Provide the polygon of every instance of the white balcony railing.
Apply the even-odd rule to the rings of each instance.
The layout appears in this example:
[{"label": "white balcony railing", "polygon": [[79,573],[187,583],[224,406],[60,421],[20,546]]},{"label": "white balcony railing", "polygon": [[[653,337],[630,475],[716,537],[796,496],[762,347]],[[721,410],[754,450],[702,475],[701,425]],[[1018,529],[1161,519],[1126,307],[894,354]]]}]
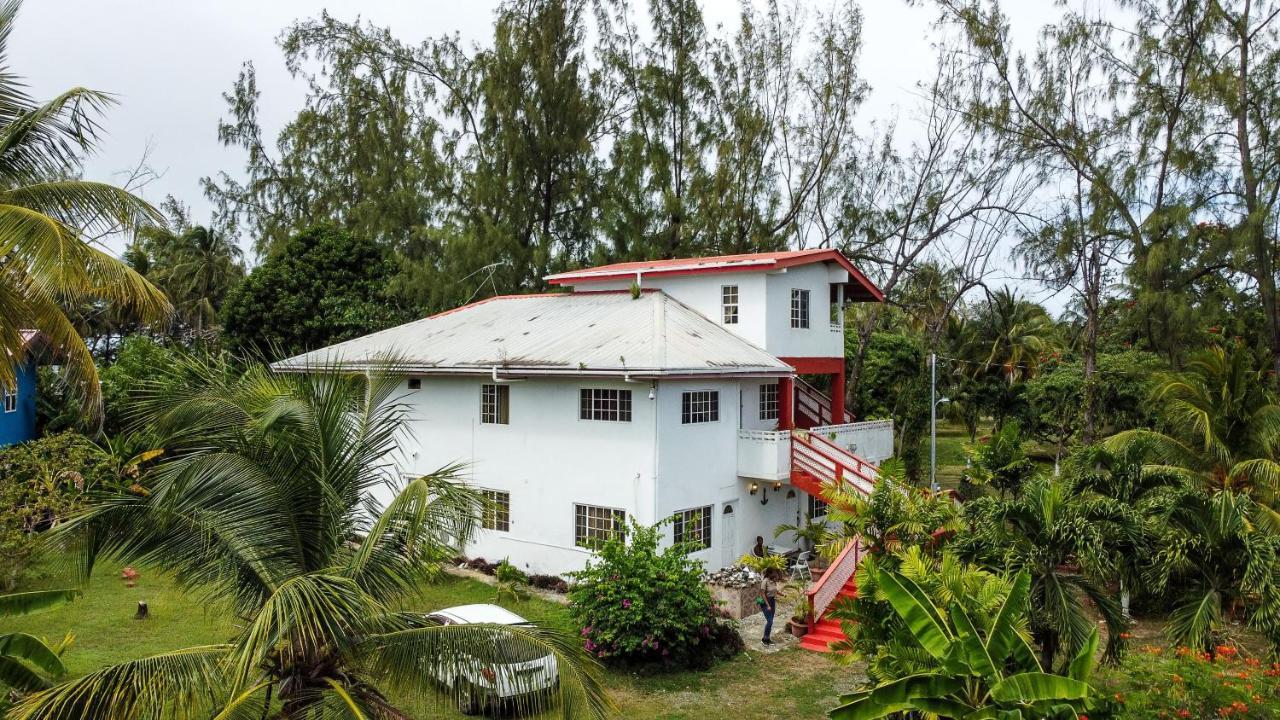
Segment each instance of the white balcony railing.
[{"label": "white balcony railing", "polygon": [[788,481],[790,477],[791,463],[791,436],[789,431],[773,431],[740,429],[738,435],[737,464],[739,476],[743,477],[775,481]]},{"label": "white balcony railing", "polygon": [[879,420],[812,427],[810,432],[830,440],[835,444],[864,459],[877,465],[894,454],[894,432],[892,420]]}]

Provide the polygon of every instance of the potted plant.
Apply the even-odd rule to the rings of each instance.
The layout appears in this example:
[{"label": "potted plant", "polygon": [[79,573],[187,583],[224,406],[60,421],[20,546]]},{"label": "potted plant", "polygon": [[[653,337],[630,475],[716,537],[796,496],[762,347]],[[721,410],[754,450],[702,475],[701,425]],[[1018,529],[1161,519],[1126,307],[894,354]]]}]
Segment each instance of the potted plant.
[{"label": "potted plant", "polygon": [[825,522],[819,521],[811,518],[803,521],[801,525],[782,524],[775,528],[774,538],[778,538],[785,533],[791,533],[794,541],[802,551],[811,552],[825,537],[827,531]]},{"label": "potted plant", "polygon": [[786,626],[787,632],[798,638],[803,637],[808,631],[808,599],[805,593],[807,587],[802,583],[793,581],[787,584],[783,590],[784,597],[790,602],[794,603],[794,608]]}]

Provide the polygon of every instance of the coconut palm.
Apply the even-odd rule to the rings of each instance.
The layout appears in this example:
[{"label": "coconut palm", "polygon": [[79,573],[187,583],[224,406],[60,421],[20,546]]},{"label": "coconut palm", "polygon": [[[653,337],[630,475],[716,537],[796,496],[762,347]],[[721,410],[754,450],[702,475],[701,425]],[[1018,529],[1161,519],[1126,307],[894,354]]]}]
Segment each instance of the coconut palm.
[{"label": "coconut palm", "polygon": [[1084,598],[1092,602],[1108,628],[1108,655],[1117,655],[1121,636],[1128,624],[1117,602],[1105,588],[1105,582],[1116,577],[1119,549],[1131,547],[1139,540],[1137,519],[1131,509],[1112,499],[1080,491],[1072,478],[1037,477],[1026,482],[1011,498],[982,497],[966,504],[966,513],[974,531],[960,540],[961,551],[971,559],[987,566],[1027,572],[1031,578],[1031,630],[1041,652],[1041,664],[1047,669],[1053,668],[1056,657],[1075,655],[1086,641],[1095,624],[1085,609]]},{"label": "coconut palm", "polygon": [[176,307],[179,318],[196,336],[202,336],[207,327],[216,323],[218,310],[227,293],[244,275],[241,249],[224,234],[203,226],[189,226],[175,232],[166,227],[150,229],[140,234],[140,241],[130,252],[145,254],[146,276],[163,289]]},{"label": "coconut palm", "polygon": [[1044,353],[1056,345],[1057,330],[1042,306],[1019,297],[1016,291],[1005,287],[989,295],[987,302],[981,309],[976,320],[978,341],[987,347],[985,362],[986,367],[998,367],[1009,384],[1034,376]]},{"label": "coconut palm", "polygon": [[1159,376],[1152,397],[1163,409],[1169,433],[1141,429],[1122,432],[1105,441],[1107,447],[1118,452],[1140,442],[1146,447],[1147,471],[1178,475],[1210,492],[1229,491],[1247,495],[1255,501],[1256,521],[1273,532],[1280,533],[1280,513],[1276,512],[1280,496],[1280,463],[1276,459],[1280,444],[1280,406],[1266,381],[1265,370],[1259,367],[1250,349],[1237,342],[1224,346],[1216,346],[1190,354],[1183,371]]},{"label": "coconut palm", "polygon": [[101,408],[93,357],[64,309],[90,302],[104,303],[148,321],[159,320],[168,314],[169,306],[162,293],[125,264],[94,246],[91,238],[114,232],[131,232],[158,219],[157,211],[127,191],[107,184],[75,179],[81,157],[94,151],[100,130],[97,117],[114,101],[106,94],[81,88],[72,89],[47,102],[37,103],[25,93],[20,79],[7,68],[8,42],[20,4],[17,0],[0,3],[0,384],[13,384],[25,330],[38,329],[66,359],[68,377],[84,395],[87,409],[96,413]]},{"label": "coconut palm", "polygon": [[[603,716],[609,706],[593,661],[585,656],[576,638],[537,628],[479,625],[438,626],[401,605],[419,583],[429,582],[471,533],[482,506],[478,494],[455,481],[456,467],[407,480],[384,509],[373,501],[374,490],[394,480],[389,463],[405,431],[405,407],[393,397],[397,379],[379,374],[283,376],[259,366],[234,379],[190,360],[175,369],[188,383],[159,382],[140,399],[142,419],[166,439],[164,459],[143,480],[149,491],[101,499],[57,530],[89,571],[103,557],[160,567],[172,573],[182,587],[233,609],[241,620],[227,644],[189,648],[112,666],[26,698],[9,716],[16,719],[180,717],[408,718],[398,703],[445,695],[469,706],[472,688],[452,674],[472,659],[488,669],[510,657],[553,655],[559,670],[559,689],[553,696],[527,695],[530,708],[557,701],[562,715]],[[452,688],[430,682],[435,677],[453,679]]]}]

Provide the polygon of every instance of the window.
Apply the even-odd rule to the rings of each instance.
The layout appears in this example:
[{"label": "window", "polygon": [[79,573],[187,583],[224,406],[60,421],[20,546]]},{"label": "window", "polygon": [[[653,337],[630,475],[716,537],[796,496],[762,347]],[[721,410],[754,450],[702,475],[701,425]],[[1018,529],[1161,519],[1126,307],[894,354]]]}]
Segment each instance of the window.
[{"label": "window", "polygon": [[509,396],[510,386],[506,385],[484,384],[481,389],[481,423],[488,424],[509,424]]},{"label": "window", "polygon": [[810,315],[809,311],[810,303],[810,291],[806,289],[791,289],[791,327],[806,329],[810,327]]},{"label": "window", "polygon": [[587,420],[630,422],[632,418],[632,394],[630,390],[607,389],[591,389],[585,388],[580,390],[580,419]]},{"label": "window", "polygon": [[575,545],[594,549],[600,547],[605,541],[616,538],[621,538],[625,533],[626,512],[622,510],[578,504],[575,504]]},{"label": "window", "polygon": [[759,405],[759,419],[764,420],[774,420],[778,419],[778,400],[779,386],[776,382],[771,384],[763,384],[760,386]]},{"label": "window", "polygon": [[711,422],[719,421],[719,391],[693,391],[682,393],[682,424],[687,424]]},{"label": "window", "polygon": [[5,390],[0,390],[0,394],[3,394],[3,409],[4,413],[12,413],[17,411],[18,407],[18,396],[16,390],[12,392]]},{"label": "window", "polygon": [[407,382],[407,388],[410,390],[417,390],[421,388],[421,378],[410,378]]},{"label": "window", "polygon": [[726,285],[722,287],[722,312],[723,324],[727,325],[732,324],[737,324],[739,317],[739,295],[738,286],[734,285]]},{"label": "window", "polygon": [[483,490],[482,494],[485,504],[482,513],[482,528],[490,530],[495,530],[508,533],[510,529],[510,494],[507,492],[491,490]]},{"label": "window", "polygon": [[809,519],[825,517],[827,513],[827,503],[817,497],[811,495],[807,495],[807,514]]},{"label": "window", "polygon": [[673,523],[673,537],[676,544],[688,543],[705,549],[711,547],[711,506],[678,511],[674,514]]}]

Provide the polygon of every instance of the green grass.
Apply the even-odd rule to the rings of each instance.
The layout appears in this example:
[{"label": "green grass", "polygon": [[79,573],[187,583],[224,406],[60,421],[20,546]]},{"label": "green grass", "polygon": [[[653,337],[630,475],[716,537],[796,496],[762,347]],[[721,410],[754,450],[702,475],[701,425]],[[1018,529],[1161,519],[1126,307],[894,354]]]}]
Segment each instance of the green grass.
[{"label": "green grass", "polygon": [[[236,620],[226,608],[181,591],[163,573],[143,567],[136,587],[128,588],[120,577],[121,565],[100,565],[78,601],[50,611],[24,617],[0,618],[0,632],[23,631],[55,641],[72,632],[77,639],[63,656],[71,675],[79,675],[126,660],[196,645],[225,642],[236,634]],[[737,720],[763,720],[776,717],[821,717],[840,693],[853,690],[861,676],[854,669],[838,667],[826,656],[792,648],[768,655],[746,653],[709,671],[646,675],[607,670],[604,679],[621,717],[661,718],[667,720],[705,720],[712,717],[731,717]],[[403,604],[408,609],[427,611],[456,605],[494,601],[494,587],[474,580],[449,576],[423,587]],[[577,630],[566,606],[537,598],[500,604],[537,623],[571,632]],[[46,565],[30,573],[19,590],[68,586],[65,575]],[[401,705],[414,717],[460,718],[450,707],[435,703],[423,705],[406,702]],[[133,620],[139,600],[149,603],[150,620]]]}]

